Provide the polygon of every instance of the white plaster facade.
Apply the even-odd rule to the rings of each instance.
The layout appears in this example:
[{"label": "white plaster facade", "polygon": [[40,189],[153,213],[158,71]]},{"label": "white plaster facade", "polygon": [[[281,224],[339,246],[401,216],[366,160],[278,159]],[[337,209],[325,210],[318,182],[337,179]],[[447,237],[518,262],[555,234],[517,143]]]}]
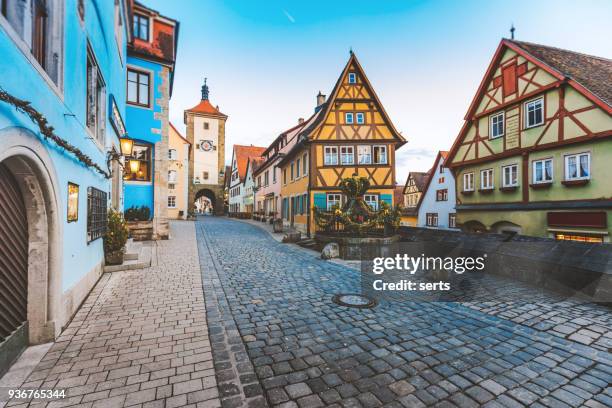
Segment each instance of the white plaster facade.
[{"label": "white plaster facade", "polygon": [[219,148],[219,119],[209,117],[195,116],[193,120],[194,122],[194,163],[193,182],[196,184],[217,184],[219,181],[219,157],[217,149]]},{"label": "white plaster facade", "polygon": [[[451,219],[451,215],[456,213],[455,207],[456,203],[455,184],[455,180],[450,170],[444,166],[446,154],[446,152],[440,152],[437,156],[432,169],[432,175],[425,191],[422,197],[418,212],[418,227],[445,229],[456,229],[448,224]],[[436,225],[432,225],[431,218],[431,214],[437,215],[437,220]],[[446,189],[446,196],[442,193]],[[428,224],[428,214],[430,214],[429,218],[430,222]]]}]

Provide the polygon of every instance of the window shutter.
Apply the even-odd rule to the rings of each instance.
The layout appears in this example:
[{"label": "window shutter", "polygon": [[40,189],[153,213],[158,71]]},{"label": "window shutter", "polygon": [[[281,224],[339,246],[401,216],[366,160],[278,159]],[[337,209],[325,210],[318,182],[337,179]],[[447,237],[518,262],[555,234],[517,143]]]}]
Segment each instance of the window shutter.
[{"label": "window shutter", "polygon": [[318,207],[320,209],[325,210],[327,207],[327,201],[326,194],[324,193],[315,193],[314,196],[314,207]]},{"label": "window shutter", "polygon": [[392,206],[392,194],[381,194],[379,199],[382,203],[383,201],[385,202],[390,206]]}]

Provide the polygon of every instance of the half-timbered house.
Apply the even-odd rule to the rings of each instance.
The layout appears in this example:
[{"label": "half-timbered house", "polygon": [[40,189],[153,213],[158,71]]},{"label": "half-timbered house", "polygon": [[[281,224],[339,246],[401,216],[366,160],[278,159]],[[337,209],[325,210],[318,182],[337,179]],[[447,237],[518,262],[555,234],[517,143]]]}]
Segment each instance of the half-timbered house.
[{"label": "half-timbered house", "polygon": [[402,209],[400,222],[402,226],[409,226],[416,227],[418,222],[418,206],[431,172],[410,172],[408,176],[402,192]]},{"label": "half-timbered house", "polygon": [[403,145],[406,141],[393,125],[354,53],[350,52],[350,57],[327,100],[318,106],[314,115],[307,121],[299,133],[297,143],[277,164],[281,169],[282,185],[281,189],[283,218],[297,229],[309,234],[314,232],[313,207],[328,209],[344,201],[339,186],[341,179],[355,175],[368,178],[372,186],[364,198],[375,209],[382,200],[394,206],[393,197],[395,182],[395,150]]},{"label": "half-timbered house", "polygon": [[521,233],[527,235],[596,242],[610,241],[612,218],[612,180],[609,175],[612,161],[612,86],[612,60],[526,42],[504,39],[499,45],[465,117],[465,122],[451,150],[447,161],[457,178],[457,224],[466,230]]}]

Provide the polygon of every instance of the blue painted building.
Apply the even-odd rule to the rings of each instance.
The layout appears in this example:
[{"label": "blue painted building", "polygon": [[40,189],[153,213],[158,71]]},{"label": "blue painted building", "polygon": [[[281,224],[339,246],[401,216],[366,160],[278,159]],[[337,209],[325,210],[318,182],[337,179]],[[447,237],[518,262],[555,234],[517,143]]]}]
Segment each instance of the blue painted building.
[{"label": "blue painted building", "polygon": [[150,208],[152,219],[152,234],[155,239],[168,238],[168,195],[167,191],[168,177],[169,103],[172,90],[179,26],[178,22],[162,15],[138,2],[131,4],[132,26],[132,39],[128,46],[126,127],[130,138],[134,140],[134,152],[124,173],[124,181],[125,209],[144,206]]},{"label": "blue painted building", "polygon": [[124,133],[126,91],[127,45],[130,36],[128,4],[123,0],[0,0],[0,232],[0,320],[0,367],[7,367],[12,357],[1,350],[20,350],[22,345],[52,341],[71,318],[101,274],[104,260],[102,236],[106,222],[106,210],[109,205],[122,209],[122,175],[118,157],[120,136]]}]

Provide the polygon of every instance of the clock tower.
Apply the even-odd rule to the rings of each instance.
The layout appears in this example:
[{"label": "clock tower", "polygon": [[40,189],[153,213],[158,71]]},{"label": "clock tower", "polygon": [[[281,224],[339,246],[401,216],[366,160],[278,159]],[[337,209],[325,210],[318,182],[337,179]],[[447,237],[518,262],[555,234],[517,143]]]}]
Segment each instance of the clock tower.
[{"label": "clock tower", "polygon": [[223,215],[224,201],[223,191],[224,187],[225,155],[225,124],[228,116],[220,112],[218,106],[213,106],[209,99],[209,88],[206,77],[201,90],[201,101],[194,107],[184,111],[184,120],[186,127],[186,136],[191,145],[188,176],[188,205],[189,211],[195,211],[195,202],[203,196],[209,199],[215,214]]}]

